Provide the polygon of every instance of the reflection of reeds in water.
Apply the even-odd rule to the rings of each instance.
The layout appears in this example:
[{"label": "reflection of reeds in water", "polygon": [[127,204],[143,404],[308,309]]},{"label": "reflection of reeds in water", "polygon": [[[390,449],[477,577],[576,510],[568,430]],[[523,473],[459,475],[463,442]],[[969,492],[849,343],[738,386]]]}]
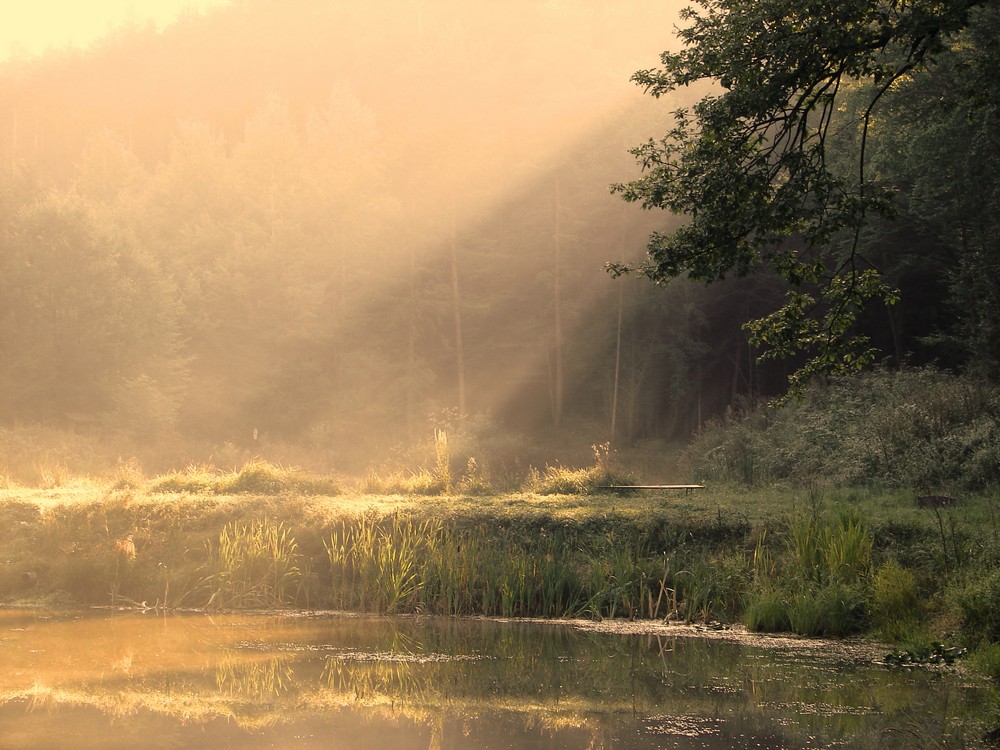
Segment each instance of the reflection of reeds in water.
[{"label": "reflection of reeds in water", "polygon": [[276,655],[258,659],[249,658],[244,654],[229,654],[216,665],[215,675],[216,685],[220,691],[228,695],[251,701],[269,702],[279,698],[288,691],[293,683],[293,671],[287,659]]},{"label": "reflection of reeds in water", "polygon": [[[834,743],[850,737],[850,747],[907,747],[896,742],[878,743],[885,726],[897,725],[915,705],[927,706],[927,736],[944,725],[947,696],[958,696],[957,686],[936,677],[916,685],[900,683],[899,674],[862,667],[846,674],[816,653],[798,654],[786,648],[770,653],[753,650],[749,659],[740,658],[738,645],[690,638],[616,637],[564,627],[406,619],[389,627],[383,618],[365,621],[341,639],[325,622],[296,650],[297,640],[285,641],[274,651],[263,641],[256,648],[223,648],[211,672],[145,673],[141,679],[84,679],[46,675],[45,683],[0,692],[0,706],[12,701],[40,710],[89,707],[127,722],[148,711],[186,724],[202,724],[222,718],[243,729],[328,720],[359,716],[371,721],[410,722],[433,730],[445,717],[452,727],[464,716],[474,723],[500,717],[507,728],[585,728],[609,747],[621,746],[620,727],[636,720],[645,722],[645,730],[668,738],[683,736],[686,724],[723,730],[748,736],[782,727],[783,747],[818,746],[817,737]],[[660,717],[684,717],[686,723],[660,721]]]},{"label": "reflection of reeds in water", "polygon": [[389,701],[394,705],[405,705],[412,702],[422,706],[441,696],[436,673],[424,669],[414,670],[413,664],[400,661],[374,661],[358,662],[336,657],[327,658],[321,678],[325,687],[335,692],[353,695],[355,701],[363,704]]}]

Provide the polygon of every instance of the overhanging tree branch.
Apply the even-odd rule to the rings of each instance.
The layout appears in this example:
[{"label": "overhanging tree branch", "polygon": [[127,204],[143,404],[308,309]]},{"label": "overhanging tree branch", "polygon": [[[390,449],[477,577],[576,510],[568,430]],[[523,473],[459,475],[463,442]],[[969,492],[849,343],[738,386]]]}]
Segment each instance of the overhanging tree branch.
[{"label": "overhanging tree branch", "polygon": [[[880,298],[892,304],[897,294],[861,256],[861,230],[870,216],[891,214],[893,196],[868,178],[865,169],[869,132],[877,104],[896,83],[947,51],[947,39],[966,26],[971,8],[998,0],[965,0],[945,3],[933,0],[836,0],[832,3],[789,0],[699,0],[681,16],[689,24],[677,33],[685,46],[678,52],[663,52],[660,68],[637,72],[632,79],[655,98],[702,80],[714,81],[722,90],[677,113],[675,127],[660,141],[651,140],[632,151],[645,172],[639,179],[613,187],[625,200],[686,215],[688,221],[673,233],[650,236],[647,261],[637,267],[609,264],[612,274],[637,272],[659,283],[684,275],[707,282],[766,269],[781,274],[792,288],[784,308],[747,326],[755,343],[765,347],[765,356],[807,355],[804,375],[844,373],[869,363],[874,355],[864,338],[851,335],[857,316],[868,300]],[[844,92],[866,92],[854,142],[856,171],[843,171],[828,156]]]}]

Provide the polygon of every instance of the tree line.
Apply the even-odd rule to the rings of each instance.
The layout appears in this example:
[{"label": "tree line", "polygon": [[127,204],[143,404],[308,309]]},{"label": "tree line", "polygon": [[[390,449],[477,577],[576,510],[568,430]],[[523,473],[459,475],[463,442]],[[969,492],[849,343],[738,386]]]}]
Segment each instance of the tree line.
[{"label": "tree line", "polygon": [[[189,438],[218,442],[272,438],[379,454],[428,434],[428,424],[476,424],[517,433],[586,435],[588,440],[680,439],[741,400],[781,395],[802,357],[759,362],[763,348],[741,328],[786,303],[788,276],[754,263],[714,285],[681,278],[664,287],[606,274],[604,264],[640,265],[650,231],[672,232],[688,219],[640,211],[609,194],[609,186],[637,174],[625,151],[668,128],[673,110],[696,103],[703,90],[682,88],[654,102],[628,87],[622,49],[671,41],[665,11],[652,2],[557,4],[525,1],[468,14],[458,2],[346,5],[250,0],[182,20],[164,30],[123,26],[91,49],[9,61],[0,68],[0,415],[6,425],[90,426],[143,440]],[[863,248],[901,298],[894,306],[864,300],[853,328],[867,336],[878,357],[995,372],[998,353],[996,163],[997,9],[987,2],[940,48],[938,64],[898,82],[876,110],[867,148],[870,173],[897,198],[895,213],[864,225]],[[847,164],[865,91],[859,82],[836,112],[829,162]]]}]

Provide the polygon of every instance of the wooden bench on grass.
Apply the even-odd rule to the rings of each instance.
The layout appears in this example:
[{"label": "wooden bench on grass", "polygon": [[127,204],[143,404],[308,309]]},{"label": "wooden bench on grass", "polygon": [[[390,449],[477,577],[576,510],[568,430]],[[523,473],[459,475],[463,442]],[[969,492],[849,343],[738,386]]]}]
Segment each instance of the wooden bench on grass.
[{"label": "wooden bench on grass", "polygon": [[628,492],[635,491],[648,491],[653,490],[672,491],[682,491],[686,494],[693,490],[704,489],[704,485],[696,484],[669,484],[665,485],[610,485],[598,486],[597,489],[601,489],[613,491],[624,491]]}]

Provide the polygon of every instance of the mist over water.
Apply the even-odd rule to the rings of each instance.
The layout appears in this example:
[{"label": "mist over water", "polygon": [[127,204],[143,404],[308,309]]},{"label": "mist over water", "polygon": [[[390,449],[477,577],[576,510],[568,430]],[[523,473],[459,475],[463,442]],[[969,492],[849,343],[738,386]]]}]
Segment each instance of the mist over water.
[{"label": "mist over water", "polygon": [[315,616],[96,614],[66,618],[40,612],[0,613],[0,652],[7,666],[0,681],[0,702],[4,747],[151,747],[374,747],[422,748],[527,747],[732,748],[910,748],[914,737],[947,743],[956,717],[977,712],[985,692],[949,674],[894,671],[869,662],[866,652],[764,639],[755,645],[727,639],[709,640],[677,626],[678,635],[621,635],[556,622],[548,624],[441,619]]}]

